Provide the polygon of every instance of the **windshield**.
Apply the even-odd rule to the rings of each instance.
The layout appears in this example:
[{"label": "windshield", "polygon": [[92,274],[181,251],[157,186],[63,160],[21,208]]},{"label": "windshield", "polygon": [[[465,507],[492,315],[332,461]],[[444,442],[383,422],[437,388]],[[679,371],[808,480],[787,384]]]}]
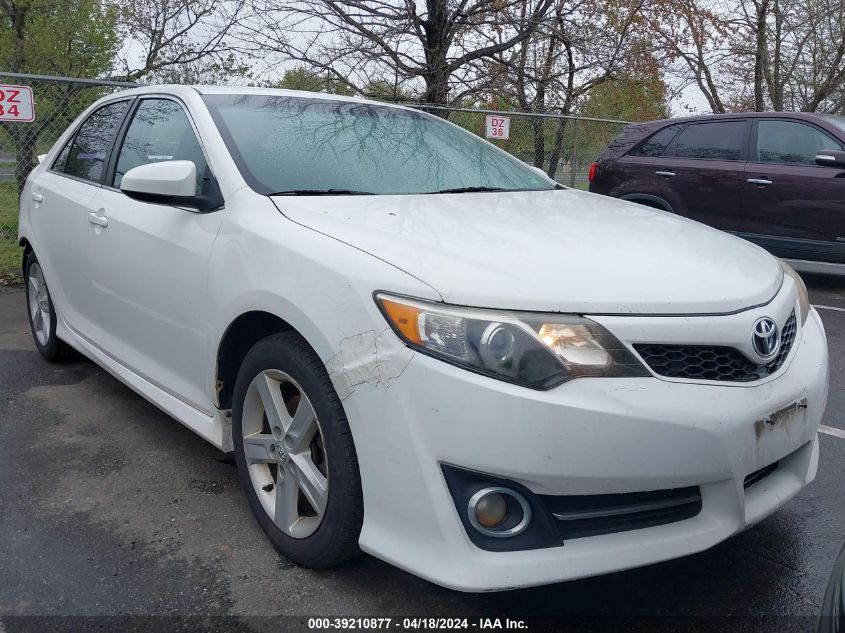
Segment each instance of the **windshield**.
[{"label": "windshield", "polygon": [[287,193],[313,194],[324,193],[417,194],[456,190],[546,190],[554,188],[553,184],[520,162],[472,134],[424,113],[366,103],[348,102],[290,96],[250,95],[203,95],[220,131],[244,178],[253,189],[262,194]]}]

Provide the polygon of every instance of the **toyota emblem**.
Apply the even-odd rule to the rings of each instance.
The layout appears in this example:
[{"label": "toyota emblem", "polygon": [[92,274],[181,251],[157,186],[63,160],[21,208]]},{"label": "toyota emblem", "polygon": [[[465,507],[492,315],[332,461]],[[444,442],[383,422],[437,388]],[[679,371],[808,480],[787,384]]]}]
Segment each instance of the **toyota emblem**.
[{"label": "toyota emblem", "polygon": [[777,354],[780,346],[780,333],[777,324],[769,317],[761,317],[755,323],[753,329],[752,343],[755,351],[763,360],[769,360]]}]

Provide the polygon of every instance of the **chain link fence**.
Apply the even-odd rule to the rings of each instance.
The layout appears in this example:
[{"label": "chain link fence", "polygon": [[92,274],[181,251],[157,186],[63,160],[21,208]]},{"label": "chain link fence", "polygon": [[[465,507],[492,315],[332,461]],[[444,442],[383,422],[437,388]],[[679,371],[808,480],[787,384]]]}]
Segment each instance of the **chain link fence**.
[{"label": "chain link fence", "polygon": [[0,122],[0,282],[14,282],[20,280],[21,268],[21,251],[17,244],[17,231],[19,204],[19,193],[28,174],[38,161],[38,155],[46,153],[66,128],[82,111],[99,98],[117,90],[133,87],[134,84],[72,78],[63,78],[0,72],[0,83],[27,86],[32,89],[35,106],[35,120],[30,123],[7,121]]},{"label": "chain link fence", "polygon": [[[47,152],[70,123],[94,101],[112,92],[134,86],[134,84],[72,78],[63,78],[0,72],[0,83],[30,86],[33,92],[35,104],[35,119],[32,123],[0,122],[0,282],[20,282],[21,252],[17,244],[19,193],[28,174],[37,163],[37,156]],[[509,127],[507,139],[487,138],[492,142],[528,164],[539,167],[559,182],[569,186],[586,189],[588,167],[627,122],[621,121],[567,116],[414,105],[440,116],[482,137],[486,136],[486,119],[489,114],[508,118]]]},{"label": "chain link fence", "polygon": [[[500,111],[429,106],[414,106],[442,116],[448,120],[488,140],[528,164],[540,168],[561,184],[587,190],[589,166],[629,122],[619,120],[510,111]],[[487,116],[498,119],[507,118],[507,139],[501,139],[488,134]]]}]

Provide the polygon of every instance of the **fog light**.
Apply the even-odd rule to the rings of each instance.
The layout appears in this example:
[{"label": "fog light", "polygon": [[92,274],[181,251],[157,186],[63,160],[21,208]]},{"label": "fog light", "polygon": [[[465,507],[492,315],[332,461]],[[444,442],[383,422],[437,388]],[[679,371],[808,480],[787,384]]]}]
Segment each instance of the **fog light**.
[{"label": "fog light", "polygon": [[487,493],[476,503],[475,510],[475,515],[478,522],[485,528],[494,528],[503,522],[507,515],[507,503],[503,495],[499,493]]},{"label": "fog light", "polygon": [[524,496],[512,489],[501,487],[488,487],[478,491],[470,498],[467,509],[469,522],[477,530],[485,535],[498,538],[503,538],[515,536],[523,532],[527,528],[531,518],[531,508]]}]

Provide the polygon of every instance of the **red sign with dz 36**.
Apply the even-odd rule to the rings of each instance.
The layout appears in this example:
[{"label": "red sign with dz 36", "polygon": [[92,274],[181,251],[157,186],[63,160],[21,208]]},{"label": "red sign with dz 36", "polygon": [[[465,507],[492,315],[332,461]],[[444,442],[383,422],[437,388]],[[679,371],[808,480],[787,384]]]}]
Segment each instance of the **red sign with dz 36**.
[{"label": "red sign with dz 36", "polygon": [[0,121],[33,122],[35,114],[33,96],[31,88],[26,86],[6,85],[0,83]]}]

